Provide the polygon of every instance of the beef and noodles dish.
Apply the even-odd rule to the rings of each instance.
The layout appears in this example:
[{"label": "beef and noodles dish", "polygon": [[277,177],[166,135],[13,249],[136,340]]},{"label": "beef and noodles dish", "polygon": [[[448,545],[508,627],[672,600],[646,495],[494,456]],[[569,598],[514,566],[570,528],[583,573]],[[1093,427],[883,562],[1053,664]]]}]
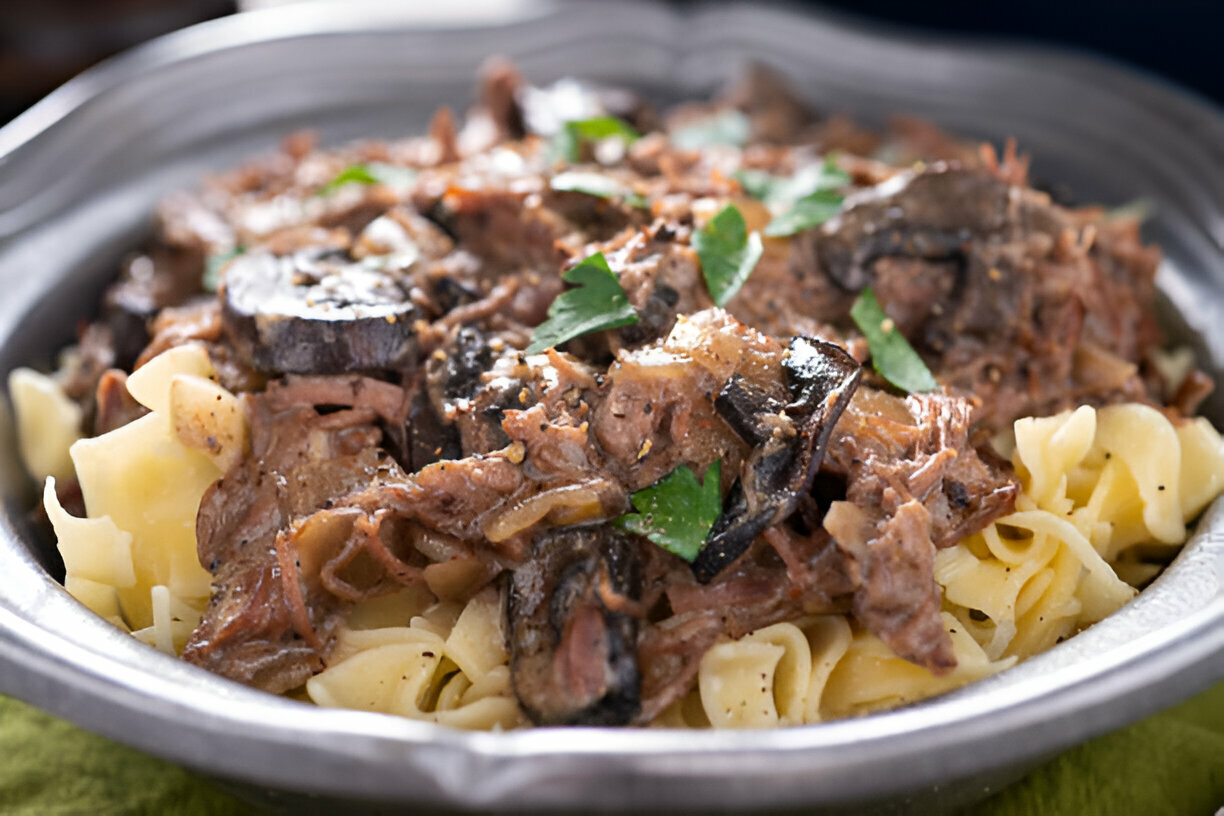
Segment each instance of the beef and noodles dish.
[{"label": "beef and noodles dish", "polygon": [[1027,162],[1015,152],[961,143],[918,121],[899,120],[883,134],[815,114],[760,69],[715,100],[658,112],[633,94],[567,81],[535,88],[504,62],[484,69],[477,104],[461,119],[442,108],[423,137],[319,150],[308,133],[288,136],[279,151],[163,200],[153,242],[126,261],[99,312],[50,376],[19,369],[10,380],[30,472],[46,482],[43,505],[64,557],[67,590],[91,609],[154,646],[237,682],[325,705],[387,712],[469,729],[566,724],[757,727],[808,723],[902,705],[995,673],[1113,613],[1168,562],[1224,479],[1224,443],[1195,409],[1212,386],[1183,351],[1165,349],[1152,311],[1158,251],[1141,243],[1136,217],[1060,204],[1027,183]]}]

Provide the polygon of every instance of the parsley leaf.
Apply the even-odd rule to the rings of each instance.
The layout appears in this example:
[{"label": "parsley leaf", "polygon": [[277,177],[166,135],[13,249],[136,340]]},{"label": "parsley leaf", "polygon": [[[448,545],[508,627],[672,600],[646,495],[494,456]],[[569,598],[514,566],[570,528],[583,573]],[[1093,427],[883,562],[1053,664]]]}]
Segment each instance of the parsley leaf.
[{"label": "parsley leaf", "polygon": [[748,233],[743,216],[735,205],[728,205],[711,219],[703,228],[693,233],[692,244],[699,257],[704,277],[713,300],[720,307],[726,304],[736,293],[751,273],[764,252],[759,232]]},{"label": "parsley leaf", "polygon": [[567,121],[554,138],[551,147],[552,159],[576,163],[580,161],[582,145],[587,142],[594,142],[613,137],[621,137],[628,145],[640,138],[640,134],[628,124],[617,117],[604,116],[580,120]]},{"label": "parsley leaf", "polygon": [[315,196],[327,196],[344,185],[353,183],[367,185],[381,184],[396,189],[403,189],[411,185],[417,176],[416,172],[410,168],[378,162],[350,165],[317,190]]},{"label": "parsley leaf", "polygon": [[530,354],[538,353],[584,334],[637,323],[639,319],[614,273],[610,269],[602,253],[596,253],[582,261],[563,275],[563,280],[578,286],[560,294],[549,307],[547,319],[535,328],[531,342],[526,351]]},{"label": "parsley leaf", "polygon": [[853,305],[850,314],[867,341],[875,370],[885,379],[896,387],[911,393],[931,391],[937,387],[937,383],[925,363],[884,312],[872,290],[865,287]]},{"label": "parsley leaf", "polygon": [[842,195],[826,190],[821,190],[812,193],[796,201],[792,208],[771,220],[764,229],[764,234],[770,237],[782,237],[789,236],[824,223],[837,214],[840,210],[844,199]]},{"label": "parsley leaf", "polygon": [[678,128],[670,133],[670,141],[675,148],[688,150],[719,144],[741,146],[747,143],[751,130],[751,122],[747,115],[737,109],[727,108],[690,125]]},{"label": "parsley leaf", "polygon": [[355,164],[347,167],[319,189],[316,195],[325,195],[346,184],[355,183],[370,185],[380,183],[377,179],[365,165]]},{"label": "parsley leaf", "polygon": [[1138,198],[1127,203],[1105,211],[1102,218],[1107,221],[1126,220],[1134,220],[1142,223],[1152,218],[1156,213],[1157,206],[1153,200],[1146,198]]},{"label": "parsley leaf", "polygon": [[789,180],[774,176],[764,170],[752,168],[742,168],[734,173],[734,177],[748,195],[770,205],[775,196],[774,189],[784,184]]},{"label": "parsley leaf", "polygon": [[716,459],[706,471],[700,485],[692,470],[683,464],[653,485],[632,494],[631,501],[638,513],[625,515],[616,520],[617,525],[629,531],[645,537],[657,545],[690,563],[694,561],[704,544],[712,527],[722,512],[721,486],[721,462]]},{"label": "parsley leaf", "polygon": [[838,167],[832,156],[828,156],[822,164],[809,164],[802,167],[791,176],[774,176],[765,171],[748,168],[739,171],[734,175],[746,192],[772,208],[789,208],[801,199],[820,191],[835,190],[850,183],[850,177]]},{"label": "parsley leaf", "polygon": [[601,173],[593,172],[567,171],[553,176],[550,182],[551,189],[561,191],[573,191],[608,199],[619,198],[631,207],[648,208],[650,203],[644,198],[616,180]]},{"label": "parsley leaf", "polygon": [[763,202],[777,214],[762,232],[768,237],[785,237],[821,224],[833,217],[841,208],[843,197],[833,191],[849,183],[850,177],[838,167],[831,155],[821,164],[809,164],[799,169],[792,177],[774,176],[761,170],[743,169],[736,173],[736,178],[747,193]]},{"label": "parsley leaf", "polygon": [[220,274],[223,268],[232,260],[245,252],[245,247],[237,246],[231,250],[211,255],[206,259],[201,285],[204,291],[212,293],[217,292],[220,282]]}]

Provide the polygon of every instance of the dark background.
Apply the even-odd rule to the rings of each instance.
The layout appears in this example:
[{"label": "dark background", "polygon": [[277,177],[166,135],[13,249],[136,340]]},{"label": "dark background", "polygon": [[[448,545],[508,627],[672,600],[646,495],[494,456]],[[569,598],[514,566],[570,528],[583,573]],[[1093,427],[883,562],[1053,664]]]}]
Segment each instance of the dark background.
[{"label": "dark background", "polygon": [[947,2],[922,2],[918,0],[837,0],[803,5],[833,9],[843,14],[898,24],[914,29],[1062,45],[1106,56],[1161,75],[1214,100],[1219,105],[1224,103],[1224,4],[1218,0],[1153,0],[1101,2],[1094,0],[1031,0],[1020,3],[1002,3],[985,0],[954,0]]},{"label": "dark background", "polygon": [[[792,3],[833,10],[844,15],[927,31],[1064,45],[1110,57],[1164,76],[1224,105],[1224,4],[1216,0],[1166,0],[1162,2],[1032,0],[1022,3],[992,3],[987,0],[956,0],[934,3],[917,0],[833,0]],[[0,16],[0,122],[6,121],[68,78],[94,62],[125,47],[197,21],[233,12],[236,0],[3,0]]]}]

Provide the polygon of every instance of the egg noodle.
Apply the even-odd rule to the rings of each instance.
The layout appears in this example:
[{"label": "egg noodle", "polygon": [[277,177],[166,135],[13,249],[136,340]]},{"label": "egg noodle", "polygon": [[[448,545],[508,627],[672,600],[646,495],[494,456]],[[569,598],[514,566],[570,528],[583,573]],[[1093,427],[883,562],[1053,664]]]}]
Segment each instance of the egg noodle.
[{"label": "egg noodle", "polygon": [[[1188,525],[1224,487],[1224,439],[1203,417],[1173,423],[1159,410],[1140,404],[1120,404],[1016,421],[1012,459],[1023,486],[1014,512],[935,556],[935,578],[943,593],[942,621],[954,647],[957,667],[941,677],[903,659],[844,615],[817,615],[772,625],[711,647],[701,661],[696,687],[656,719],[653,725],[671,727],[760,728],[810,723],[904,705],[983,678],[1050,647],[1122,607],[1157,570],[1150,557],[1170,553],[1185,541]],[[188,344],[161,354],[130,375],[128,391],[152,413],[94,439],[77,439],[78,411],[52,378],[21,368],[10,377],[24,459],[35,476],[46,479],[44,501],[65,563],[67,591],[97,614],[168,654],[180,653],[208,603],[210,576],[196,558],[195,520],[202,493],[241,455],[248,424],[237,398],[218,384],[205,348]],[[326,669],[305,683],[304,696],[318,705],[383,712],[460,728],[499,729],[527,725],[511,686],[499,591],[488,586],[465,604],[438,601],[423,587],[357,604],[346,620]],[[77,475],[89,516],[71,516],[56,498],[55,481]]]}]

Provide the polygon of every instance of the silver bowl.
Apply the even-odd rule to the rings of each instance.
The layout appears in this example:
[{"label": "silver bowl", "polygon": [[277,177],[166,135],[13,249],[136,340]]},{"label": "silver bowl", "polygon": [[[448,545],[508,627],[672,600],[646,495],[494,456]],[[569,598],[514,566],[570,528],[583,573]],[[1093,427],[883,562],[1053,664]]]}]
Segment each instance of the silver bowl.
[{"label": "silver bowl", "polygon": [[[437,104],[465,105],[477,65],[491,52],[510,56],[537,82],[575,74],[632,86],[661,101],[708,93],[755,58],[780,69],[813,104],[875,122],[896,111],[922,116],[961,133],[998,140],[1013,135],[1035,158],[1033,177],[1066,182],[1081,200],[1121,203],[1143,195],[1157,206],[1146,235],[1166,250],[1159,279],[1171,331],[1218,377],[1224,365],[1224,116],[1198,98],[1118,67],[1062,52],[918,38],[769,6],[720,4],[668,7],[620,1],[595,3],[520,3],[472,21],[399,17],[377,6],[300,5],[206,23],[137,49],[79,76],[0,131],[0,370],[49,359],[91,311],[121,255],[147,236],[158,196],[274,146],[280,134],[308,125],[327,142],[421,132]],[[249,690],[169,658],[118,632],[74,602],[54,579],[56,556],[25,519],[36,492],[17,466],[11,418],[0,408],[0,689],[94,731],[207,774],[269,801],[489,809],[688,810],[807,807],[809,812],[948,810],[981,798],[1062,749],[1181,700],[1224,677],[1224,508],[1210,508],[1184,552],[1154,585],[1108,620],[1018,667],[935,700],[866,718],[770,732],[700,733],[657,730],[541,729],[507,734],[465,733],[379,715],[322,709]],[[1207,411],[1220,425],[1224,402],[1217,398]]]}]

